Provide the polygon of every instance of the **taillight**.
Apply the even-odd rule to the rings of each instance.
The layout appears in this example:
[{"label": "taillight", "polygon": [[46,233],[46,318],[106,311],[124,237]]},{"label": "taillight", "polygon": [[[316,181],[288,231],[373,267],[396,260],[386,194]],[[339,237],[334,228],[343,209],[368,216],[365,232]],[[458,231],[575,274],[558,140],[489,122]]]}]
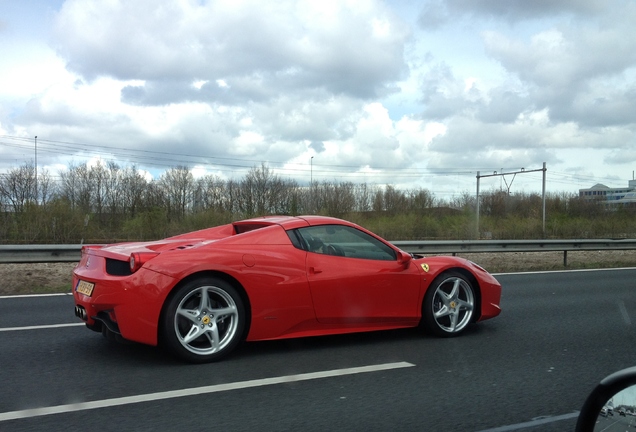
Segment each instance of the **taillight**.
[{"label": "taillight", "polygon": [[131,272],[133,273],[140,269],[143,265],[151,259],[158,255],[158,253],[152,252],[141,252],[143,253],[135,252],[137,253],[132,253],[129,259],[129,263]]}]

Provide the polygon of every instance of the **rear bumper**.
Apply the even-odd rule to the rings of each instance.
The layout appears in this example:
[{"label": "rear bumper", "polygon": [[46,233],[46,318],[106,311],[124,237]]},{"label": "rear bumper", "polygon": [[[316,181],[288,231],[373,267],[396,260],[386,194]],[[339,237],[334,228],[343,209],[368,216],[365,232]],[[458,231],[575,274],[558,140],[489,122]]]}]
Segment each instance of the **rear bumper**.
[{"label": "rear bumper", "polygon": [[[174,278],[152,271],[143,268],[129,276],[111,276],[106,274],[99,262],[93,262],[90,267],[80,265],[73,271],[73,294],[75,302],[75,314],[86,323],[89,328],[96,329],[105,326],[114,333],[119,334],[125,339],[151,345],[157,345],[158,337],[158,326],[161,309],[167,295],[176,282]],[[92,294],[88,296],[77,291],[77,287],[80,280],[95,284]],[[92,256],[91,261],[102,261],[98,257]]]}]

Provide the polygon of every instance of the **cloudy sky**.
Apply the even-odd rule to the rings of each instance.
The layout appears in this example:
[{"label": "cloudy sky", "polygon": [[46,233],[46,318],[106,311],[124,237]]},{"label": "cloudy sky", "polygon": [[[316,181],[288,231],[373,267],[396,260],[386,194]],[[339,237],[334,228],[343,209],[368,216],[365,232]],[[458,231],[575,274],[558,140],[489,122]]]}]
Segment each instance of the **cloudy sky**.
[{"label": "cloudy sky", "polygon": [[[575,192],[601,182],[611,187],[625,187],[636,169],[636,1],[632,0],[355,0],[347,1],[65,0],[0,0],[0,172],[34,161],[36,135],[38,167],[55,175],[71,163],[113,161],[123,166],[135,165],[157,178],[167,167],[189,165],[196,175],[215,174],[225,178],[242,178],[246,169],[265,163],[281,176],[306,184],[311,180],[349,181],[409,188],[425,187],[441,198],[475,190],[477,174],[540,170],[546,162],[548,192]],[[481,179],[481,190],[510,187],[511,192],[541,191],[542,172]]]}]

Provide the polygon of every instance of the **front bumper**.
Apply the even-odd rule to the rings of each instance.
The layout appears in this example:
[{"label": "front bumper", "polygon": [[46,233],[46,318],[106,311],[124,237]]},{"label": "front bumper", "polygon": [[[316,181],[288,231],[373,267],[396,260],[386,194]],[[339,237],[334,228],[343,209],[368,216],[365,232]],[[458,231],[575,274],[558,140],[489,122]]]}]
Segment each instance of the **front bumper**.
[{"label": "front bumper", "polygon": [[496,317],[501,313],[500,305],[502,288],[498,281],[493,276],[486,272],[487,276],[480,281],[481,295],[481,315],[478,321],[481,321]]}]

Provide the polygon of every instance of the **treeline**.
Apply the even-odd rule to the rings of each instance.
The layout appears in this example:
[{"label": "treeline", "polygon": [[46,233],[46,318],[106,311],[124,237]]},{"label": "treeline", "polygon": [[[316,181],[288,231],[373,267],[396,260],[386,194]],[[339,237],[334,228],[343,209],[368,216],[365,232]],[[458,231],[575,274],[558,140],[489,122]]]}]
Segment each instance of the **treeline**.
[{"label": "treeline", "polygon": [[[468,239],[476,237],[475,196],[467,193],[449,200],[442,200],[426,189],[399,190],[391,185],[380,186],[336,181],[315,182],[308,186],[278,176],[265,164],[253,168],[240,180],[226,180],[212,174],[195,179],[188,167],[178,166],[168,169],[156,180],[148,180],[133,166],[122,167],[114,162],[89,166],[85,164],[71,165],[54,179],[47,171],[36,173],[34,165],[28,163],[0,175],[0,236],[3,243],[97,243],[117,241],[151,240],[255,216],[273,214],[321,214],[349,219],[391,240],[410,239]],[[538,194],[509,194],[494,189],[480,196],[480,237],[499,239],[631,237],[636,233],[633,208],[616,209],[579,199],[575,193],[552,194],[546,198],[546,230],[542,223],[542,199]]]}]

